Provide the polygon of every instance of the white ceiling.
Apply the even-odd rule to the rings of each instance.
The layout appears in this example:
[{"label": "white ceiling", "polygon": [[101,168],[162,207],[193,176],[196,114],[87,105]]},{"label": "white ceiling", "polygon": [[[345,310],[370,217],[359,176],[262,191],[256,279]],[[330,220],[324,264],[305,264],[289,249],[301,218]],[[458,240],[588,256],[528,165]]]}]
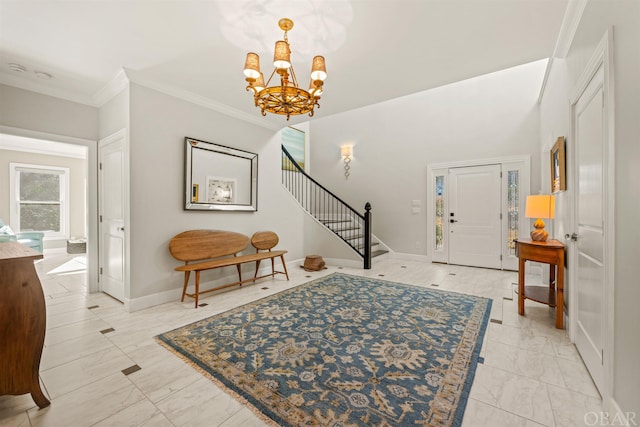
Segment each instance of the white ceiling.
[{"label": "white ceiling", "polygon": [[[202,100],[241,117],[282,125],[287,121],[281,116],[261,117],[248,92],[242,71],[246,51],[259,52],[265,78],[271,71],[271,47],[283,34],[276,25],[279,18],[290,17],[296,25],[289,33],[293,63],[301,83],[306,86],[312,55],[325,55],[328,73],[318,118],[552,56],[568,0],[167,0],[0,0],[0,83],[11,85],[92,105],[99,105],[101,92],[124,68],[132,80],[172,93]],[[27,71],[17,72],[10,69],[9,63],[21,64]],[[52,74],[53,78],[46,80],[37,77],[36,71]],[[295,123],[308,117],[290,119]]]}]

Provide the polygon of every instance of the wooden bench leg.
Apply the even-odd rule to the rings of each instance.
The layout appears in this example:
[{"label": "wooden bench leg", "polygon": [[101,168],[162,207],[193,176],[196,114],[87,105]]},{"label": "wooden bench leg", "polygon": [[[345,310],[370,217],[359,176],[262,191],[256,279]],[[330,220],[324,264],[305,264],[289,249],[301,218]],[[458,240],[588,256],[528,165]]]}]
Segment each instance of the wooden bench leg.
[{"label": "wooden bench leg", "polygon": [[[238,272],[239,282],[242,282],[241,268],[241,264],[236,264],[237,270]],[[240,283],[240,287],[242,284],[243,283]]]},{"label": "wooden bench leg", "polygon": [[271,258],[272,272],[272,277],[275,277],[275,262],[273,257]]},{"label": "wooden bench leg", "polygon": [[184,302],[185,295],[187,290],[188,283],[190,275],[190,271],[185,271],[185,276],[183,290],[181,300],[181,302]]},{"label": "wooden bench leg", "polygon": [[200,271],[196,271],[195,280],[195,296],[194,294],[195,300],[195,306],[196,310],[198,308],[199,296],[199,287],[200,275]]},{"label": "wooden bench leg", "polygon": [[[282,255],[280,256],[282,263],[282,264],[285,274],[287,278],[288,281],[289,279],[289,277],[285,262],[284,257],[284,255]],[[273,262],[273,259],[272,260]]]},{"label": "wooden bench leg", "polygon": [[256,280],[258,273],[261,260],[257,260],[256,263],[256,267],[254,277],[254,281]]}]

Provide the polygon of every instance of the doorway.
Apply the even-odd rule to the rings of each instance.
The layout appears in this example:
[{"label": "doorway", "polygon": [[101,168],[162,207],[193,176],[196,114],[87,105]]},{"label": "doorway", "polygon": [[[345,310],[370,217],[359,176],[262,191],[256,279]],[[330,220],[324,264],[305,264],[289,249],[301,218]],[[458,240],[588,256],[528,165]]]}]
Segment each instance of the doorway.
[{"label": "doorway", "polygon": [[[56,212],[68,218],[68,223],[61,220],[59,229],[45,221],[50,232],[45,234],[44,245],[45,256],[52,260],[51,274],[70,276],[86,276],[78,282],[85,284],[87,293],[98,291],[97,276],[96,222],[95,218],[97,205],[93,200],[97,191],[96,166],[96,142],[94,141],[39,132],[5,126],[0,126],[0,150],[5,150],[7,155],[2,156],[3,160],[14,163],[15,168],[2,168],[5,173],[31,173],[30,179],[39,177],[32,173],[41,171],[43,166],[56,171],[56,181],[66,182],[65,186],[60,186],[62,195],[55,204],[48,199],[44,209],[56,217]],[[0,196],[4,199],[6,194],[7,210],[0,212],[0,217],[4,217],[8,223],[12,221],[9,210],[9,185],[0,190]],[[43,204],[29,200],[24,202],[29,206],[20,222],[36,213],[32,210]],[[8,184],[11,180],[14,184],[22,178],[19,174],[11,178],[1,179]],[[18,164],[38,165],[37,169],[25,169]],[[55,264],[54,256],[59,260],[60,265]],[[73,243],[70,254],[69,241]],[[17,230],[21,224],[15,224]]]},{"label": "doorway", "polygon": [[529,192],[529,181],[530,159],[527,155],[522,157],[503,158],[430,165],[428,169],[429,206],[428,215],[428,234],[427,238],[432,261],[444,263],[509,270],[517,270],[518,264],[515,249],[515,241],[527,228],[523,213],[526,196]]}]

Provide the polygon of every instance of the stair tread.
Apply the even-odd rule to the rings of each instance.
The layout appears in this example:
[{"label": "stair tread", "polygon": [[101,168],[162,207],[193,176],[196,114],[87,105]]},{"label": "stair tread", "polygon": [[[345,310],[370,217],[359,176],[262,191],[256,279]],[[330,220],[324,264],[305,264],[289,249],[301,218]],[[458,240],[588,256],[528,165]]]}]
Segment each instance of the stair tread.
[{"label": "stair tread", "polygon": [[328,228],[335,232],[347,231],[360,230],[360,228],[359,227],[343,228],[335,229],[330,227]]},{"label": "stair tread", "polygon": [[376,257],[387,253],[389,252],[386,250],[375,250],[377,251],[372,252],[372,257]]}]

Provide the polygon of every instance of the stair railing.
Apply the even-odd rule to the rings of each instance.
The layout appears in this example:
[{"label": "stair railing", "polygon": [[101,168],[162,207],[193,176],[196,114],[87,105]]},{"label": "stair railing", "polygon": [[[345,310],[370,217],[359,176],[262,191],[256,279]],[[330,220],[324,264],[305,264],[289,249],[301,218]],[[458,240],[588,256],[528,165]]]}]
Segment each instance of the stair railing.
[{"label": "stair railing", "polygon": [[364,215],[358,212],[306,173],[302,168],[282,144],[282,183],[299,203],[301,207],[342,240],[364,259],[364,269],[370,269],[372,256],[371,243],[371,205],[367,201]]}]

